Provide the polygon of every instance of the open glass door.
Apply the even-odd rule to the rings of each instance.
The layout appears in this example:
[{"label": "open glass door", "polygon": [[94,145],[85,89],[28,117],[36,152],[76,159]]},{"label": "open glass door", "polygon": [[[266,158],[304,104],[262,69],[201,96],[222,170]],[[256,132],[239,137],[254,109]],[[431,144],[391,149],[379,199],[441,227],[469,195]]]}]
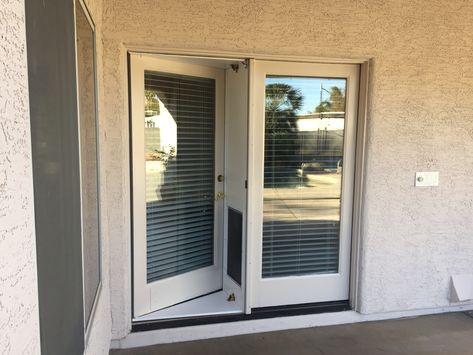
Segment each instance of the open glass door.
[{"label": "open glass door", "polygon": [[222,259],[223,209],[223,182],[216,176],[223,173],[223,91],[224,71],[205,66],[142,55],[131,55],[133,174],[134,250],[134,317],[173,305],[222,289]]},{"label": "open glass door", "polygon": [[260,307],[347,300],[349,295],[349,281],[356,125],[356,110],[359,66],[355,65],[340,65],[255,61],[253,94],[254,98],[253,137],[254,145],[252,191],[255,202],[255,212],[253,222],[253,243],[255,262],[252,277],[252,307]]}]

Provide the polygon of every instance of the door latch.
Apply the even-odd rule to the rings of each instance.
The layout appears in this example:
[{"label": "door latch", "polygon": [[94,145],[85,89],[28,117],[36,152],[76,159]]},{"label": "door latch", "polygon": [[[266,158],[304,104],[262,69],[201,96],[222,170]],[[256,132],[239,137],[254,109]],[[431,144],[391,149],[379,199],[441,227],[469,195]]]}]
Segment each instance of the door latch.
[{"label": "door latch", "polygon": [[224,192],[217,192],[217,194],[215,196],[215,201],[223,200],[225,196]]}]

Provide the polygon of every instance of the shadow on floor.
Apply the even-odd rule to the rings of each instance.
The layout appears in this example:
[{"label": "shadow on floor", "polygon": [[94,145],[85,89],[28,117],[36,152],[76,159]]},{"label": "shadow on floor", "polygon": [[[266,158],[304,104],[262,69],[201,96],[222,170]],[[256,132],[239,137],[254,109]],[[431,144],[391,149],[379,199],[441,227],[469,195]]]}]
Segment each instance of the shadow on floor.
[{"label": "shadow on floor", "polygon": [[414,318],[343,325],[292,330],[246,335],[161,345],[124,350],[111,350],[110,355],[226,355],[248,354],[255,355],[332,355],[347,354],[351,355],[390,354],[426,354],[473,355],[473,317],[466,313],[450,313],[439,315],[433,315]]}]

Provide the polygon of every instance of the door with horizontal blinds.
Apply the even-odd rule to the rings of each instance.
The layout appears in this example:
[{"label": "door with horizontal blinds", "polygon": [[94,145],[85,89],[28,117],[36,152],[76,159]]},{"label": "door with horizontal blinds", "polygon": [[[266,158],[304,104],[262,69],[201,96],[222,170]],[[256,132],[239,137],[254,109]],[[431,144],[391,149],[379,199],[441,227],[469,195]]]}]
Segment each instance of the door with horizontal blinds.
[{"label": "door with horizontal blinds", "polygon": [[271,62],[255,61],[253,129],[255,145],[253,184],[253,198],[258,201],[253,233],[256,237],[254,244],[258,261],[255,265],[253,276],[252,307],[260,307],[344,300],[348,299],[354,171],[356,122],[356,110],[359,69],[357,65]]},{"label": "door with horizontal blinds", "polygon": [[221,289],[222,281],[221,240],[217,237],[222,235],[222,201],[215,199],[216,193],[223,191],[223,185],[215,177],[223,170],[222,127],[222,107],[223,71],[213,68],[143,55],[131,55],[133,162],[134,250],[134,315],[138,316],[182,302]]}]

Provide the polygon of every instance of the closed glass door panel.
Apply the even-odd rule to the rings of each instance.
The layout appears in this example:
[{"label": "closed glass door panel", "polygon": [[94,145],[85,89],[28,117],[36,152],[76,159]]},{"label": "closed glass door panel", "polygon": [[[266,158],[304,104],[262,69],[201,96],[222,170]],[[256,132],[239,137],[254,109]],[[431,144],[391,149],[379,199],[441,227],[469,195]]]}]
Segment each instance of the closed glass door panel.
[{"label": "closed glass door panel", "polygon": [[340,229],[340,219],[345,123],[345,105],[346,79],[280,76],[265,76],[265,109],[264,182],[262,277],[267,278],[337,273],[339,269]]}]

